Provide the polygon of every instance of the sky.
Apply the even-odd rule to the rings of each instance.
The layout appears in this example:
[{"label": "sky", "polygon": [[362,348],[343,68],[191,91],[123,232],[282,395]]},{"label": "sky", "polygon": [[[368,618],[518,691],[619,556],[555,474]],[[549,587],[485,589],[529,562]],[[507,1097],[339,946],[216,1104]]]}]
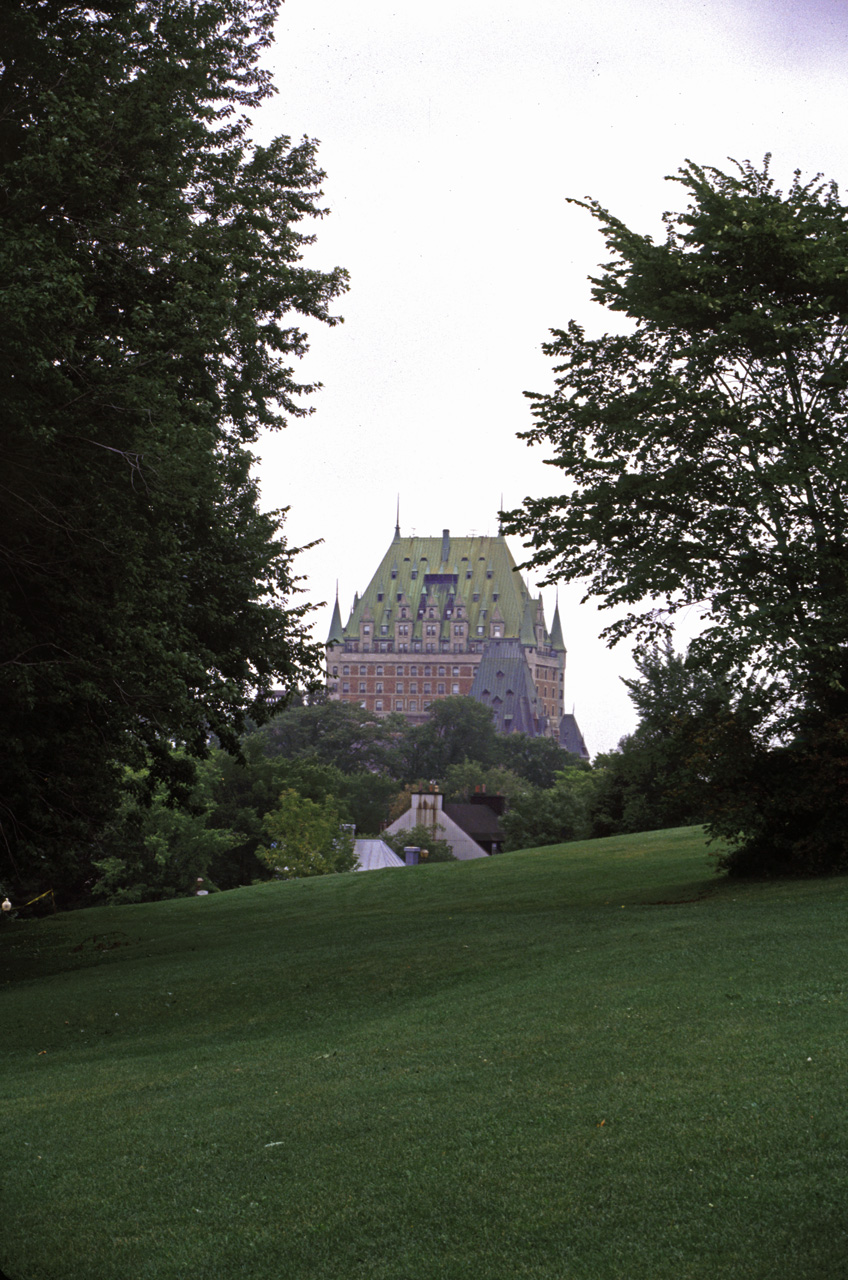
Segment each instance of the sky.
[{"label": "sky", "polygon": [[[398,501],[403,535],[496,534],[498,509],[562,489],[562,475],[544,462],[545,450],[517,438],[533,422],[524,392],[553,389],[552,364],[540,349],[550,331],[575,319],[594,335],[614,328],[617,320],[591,301],[588,279],[606,254],[594,220],[567,199],[594,197],[637,231],[662,237],[662,211],[680,207],[679,188],[666,180],[687,160],[727,169],[730,158],[758,162],[771,151],[773,175],[786,187],[795,168],[848,183],[848,7],[843,0],[522,0],[432,0],[425,6],[390,0],[285,0],[268,59],[278,91],[254,122],[257,141],[280,135],[317,138],[327,216],[315,224],[316,241],[304,258],[311,267],[348,269],[351,290],[336,302],[343,326],[310,325],[311,349],[295,370],[299,379],[323,383],[311,400],[314,412],[261,442],[257,467],[264,508],[290,507],[286,528],[291,546],[322,541],[297,559],[319,639],[326,638],[337,584],[343,619],[366,586],[393,536]],[[562,584],[559,602],[567,651],[565,709],[574,709],[591,754],[612,749],[636,724],[623,679],[634,674],[628,647],[607,648],[598,633],[612,620],[574,584]],[[556,589],[542,591],[550,626]],[[525,556],[520,540],[509,540],[517,563]]]}]

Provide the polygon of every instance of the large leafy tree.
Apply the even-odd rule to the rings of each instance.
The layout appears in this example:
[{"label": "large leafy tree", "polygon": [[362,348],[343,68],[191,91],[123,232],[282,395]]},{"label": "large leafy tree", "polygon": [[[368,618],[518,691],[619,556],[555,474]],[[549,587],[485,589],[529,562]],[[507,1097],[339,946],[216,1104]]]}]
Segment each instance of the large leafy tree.
[{"label": "large leafy tree", "polygon": [[[659,641],[681,611],[694,610],[703,626],[691,649],[692,659],[730,679],[744,699],[753,746],[827,739],[827,752],[847,755],[848,683],[848,212],[834,183],[795,177],[786,193],[776,189],[767,158],[761,170],[746,163],[727,173],[689,163],[675,177],[689,201],[682,212],[666,214],[664,243],[634,232],[594,201],[585,205],[603,231],[611,259],[593,281],[593,298],[625,318],[625,331],[591,338],[576,323],[555,332],[546,349],[556,362],[555,390],[532,398],[535,424],[526,437],[551,447],[550,463],[564,473],[562,494],[528,501],[505,520],[506,531],[527,536],[534,566],[546,569],[549,580],[583,580],[588,592],[621,615],[606,632],[611,640],[633,634],[643,645]],[[848,846],[838,845],[832,863],[848,856]],[[848,810],[848,793],[837,802]]]},{"label": "large leafy tree", "polygon": [[247,711],[261,719],[270,686],[308,678],[319,656],[306,637],[282,515],[260,512],[250,450],[260,431],[307,412],[291,364],[307,347],[300,317],[332,324],[331,302],[344,286],[344,272],[309,269],[300,260],[309,236],[300,224],[322,212],[314,144],[280,138],[263,148],[250,142],[248,116],[273,90],[258,60],[270,40],[277,0],[19,0],[0,15],[0,398],[4,408],[0,466],[0,713],[5,731],[0,776],[2,847],[20,877],[79,875],[90,833],[113,810],[124,764],[144,769],[151,785],[178,794],[190,787],[190,754],[203,754],[210,731],[234,748]]}]

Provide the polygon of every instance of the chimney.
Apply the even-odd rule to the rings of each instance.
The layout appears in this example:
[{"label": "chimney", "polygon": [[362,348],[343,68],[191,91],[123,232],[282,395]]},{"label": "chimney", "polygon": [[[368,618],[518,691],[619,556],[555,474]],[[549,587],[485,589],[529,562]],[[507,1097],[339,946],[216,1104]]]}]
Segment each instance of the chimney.
[{"label": "chimney", "polygon": [[450,552],[450,538],[448,529],[443,529],[442,539],[441,556],[442,563],[448,561]]}]

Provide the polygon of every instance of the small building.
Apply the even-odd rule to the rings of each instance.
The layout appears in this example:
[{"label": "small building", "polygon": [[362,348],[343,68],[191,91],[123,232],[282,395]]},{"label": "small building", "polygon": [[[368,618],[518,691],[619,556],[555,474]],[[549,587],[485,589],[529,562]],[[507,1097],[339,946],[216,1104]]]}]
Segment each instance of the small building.
[{"label": "small building", "polygon": [[475,793],[468,802],[460,802],[448,803],[443,806],[445,814],[450,818],[489,855],[502,852],[505,836],[499,820],[505,809],[507,799],[503,796],[487,794],[483,791]]},{"label": "small building", "polygon": [[385,829],[390,835],[420,826],[432,831],[434,838],[447,842],[457,860],[468,860],[487,856],[502,846],[503,836],[493,810],[485,805],[460,804],[444,806],[442,794],[437,792],[413,793],[410,809]]}]

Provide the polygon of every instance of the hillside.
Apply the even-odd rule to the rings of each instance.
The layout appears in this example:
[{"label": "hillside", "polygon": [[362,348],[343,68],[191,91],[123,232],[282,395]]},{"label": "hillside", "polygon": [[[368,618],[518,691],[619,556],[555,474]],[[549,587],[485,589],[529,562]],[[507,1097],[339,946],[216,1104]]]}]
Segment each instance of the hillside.
[{"label": "hillside", "polygon": [[11,1280],[236,1280],[506,1280],[658,1280],[687,1277],[817,1280],[846,1273],[845,932],[848,880],[746,886],[714,878],[700,831],[686,829],[499,856],[492,860],[269,884],[208,897],[5,922],[0,939],[4,975],[2,1100],[5,1123],[2,1265]]}]

